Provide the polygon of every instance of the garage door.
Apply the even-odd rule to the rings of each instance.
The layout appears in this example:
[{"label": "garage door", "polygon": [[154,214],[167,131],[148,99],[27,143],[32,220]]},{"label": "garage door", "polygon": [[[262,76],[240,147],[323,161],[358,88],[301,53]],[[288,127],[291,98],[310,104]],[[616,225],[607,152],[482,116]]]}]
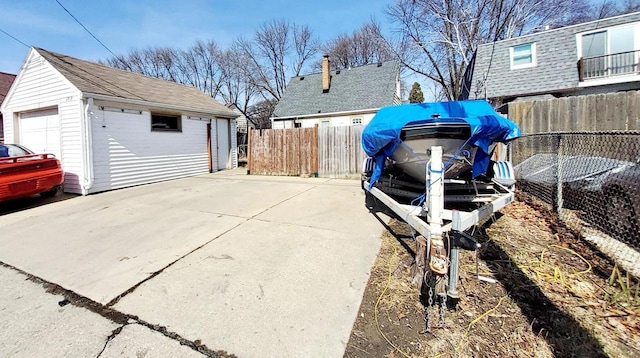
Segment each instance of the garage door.
[{"label": "garage door", "polygon": [[20,114],[19,132],[20,134],[20,144],[28,148],[37,153],[53,153],[56,157],[61,158],[60,134],[60,122],[57,108],[47,110],[24,113]]}]

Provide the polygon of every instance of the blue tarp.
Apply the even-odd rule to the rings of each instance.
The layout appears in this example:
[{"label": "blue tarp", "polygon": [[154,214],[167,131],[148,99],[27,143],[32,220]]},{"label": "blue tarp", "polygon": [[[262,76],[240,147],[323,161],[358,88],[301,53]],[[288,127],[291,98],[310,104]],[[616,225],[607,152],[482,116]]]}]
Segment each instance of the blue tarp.
[{"label": "blue tarp", "polygon": [[[384,165],[385,159],[393,153],[401,142],[400,137],[401,130],[405,125],[410,124],[444,122],[455,120],[463,120],[471,126],[471,136],[468,143],[482,149],[476,151],[472,173],[473,179],[486,172],[489,162],[489,146],[495,142],[503,142],[520,136],[520,129],[516,124],[499,114],[484,100],[474,100],[472,101],[462,101],[423,103],[385,107],[379,110],[370,122],[364,129],[362,136],[362,145],[366,153],[371,157],[375,158],[375,166],[371,181],[371,185],[376,182],[381,174]],[[439,115],[437,119],[433,117]]]}]

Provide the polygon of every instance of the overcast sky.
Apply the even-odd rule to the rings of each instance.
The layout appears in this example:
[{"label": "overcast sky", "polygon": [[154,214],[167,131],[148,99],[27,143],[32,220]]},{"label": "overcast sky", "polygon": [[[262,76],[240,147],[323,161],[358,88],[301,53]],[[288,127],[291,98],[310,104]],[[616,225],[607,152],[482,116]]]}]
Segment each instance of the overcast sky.
[{"label": "overcast sky", "polygon": [[[385,10],[390,0],[322,0],[316,1],[296,0],[64,0],[58,0],[99,39],[116,54],[127,53],[130,49],[154,46],[187,48],[197,40],[213,40],[224,48],[240,35],[250,37],[260,25],[270,20],[283,18],[301,25],[307,25],[320,40],[327,40],[341,33],[350,33],[373,17],[382,24],[383,29],[388,28]],[[8,33],[27,45],[34,46],[91,61],[108,58],[112,55],[74,21],[55,0],[0,0],[0,30]],[[17,74],[28,51],[28,47],[0,32],[0,72]]]}]

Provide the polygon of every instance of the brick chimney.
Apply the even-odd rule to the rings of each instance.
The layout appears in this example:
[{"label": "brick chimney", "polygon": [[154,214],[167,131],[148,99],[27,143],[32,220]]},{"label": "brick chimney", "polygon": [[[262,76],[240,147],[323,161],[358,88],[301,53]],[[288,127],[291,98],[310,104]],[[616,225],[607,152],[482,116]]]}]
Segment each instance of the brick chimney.
[{"label": "brick chimney", "polygon": [[325,93],[329,92],[331,76],[330,73],[330,64],[329,55],[324,55],[322,61],[322,87],[323,93]]}]

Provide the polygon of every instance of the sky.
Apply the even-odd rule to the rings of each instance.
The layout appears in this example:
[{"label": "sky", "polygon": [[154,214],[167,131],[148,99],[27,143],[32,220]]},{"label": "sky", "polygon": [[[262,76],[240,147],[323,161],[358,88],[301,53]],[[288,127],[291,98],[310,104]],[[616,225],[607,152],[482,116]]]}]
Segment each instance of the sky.
[{"label": "sky", "polygon": [[[381,24],[384,31],[387,25],[386,7],[393,0],[324,0],[318,1],[296,0],[57,0],[114,53],[123,54],[132,49],[156,47],[188,48],[198,40],[213,40],[224,49],[238,36],[251,37],[262,24],[274,19],[285,19],[300,25],[308,25],[316,37],[324,41],[343,33],[349,34],[373,17]],[[111,54],[90,35],[54,0],[0,0],[0,72],[17,74],[27,54],[29,45],[91,61],[109,58]],[[9,33],[24,45],[1,32]]]}]

